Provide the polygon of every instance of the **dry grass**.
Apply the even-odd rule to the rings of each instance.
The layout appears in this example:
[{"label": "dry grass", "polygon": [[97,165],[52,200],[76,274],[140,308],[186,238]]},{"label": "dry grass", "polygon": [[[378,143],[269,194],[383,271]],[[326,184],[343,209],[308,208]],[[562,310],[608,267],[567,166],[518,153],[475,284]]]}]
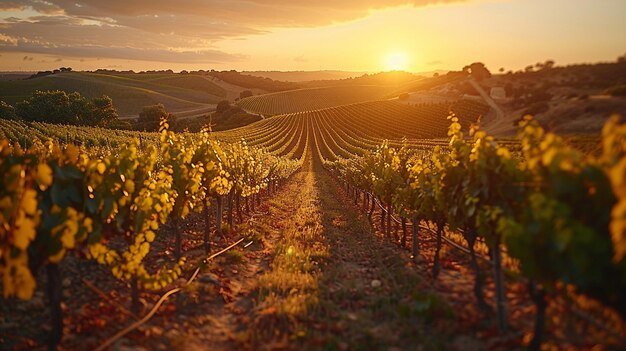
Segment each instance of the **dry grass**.
[{"label": "dry grass", "polygon": [[328,246],[323,237],[321,222],[322,215],[313,173],[309,171],[297,174],[280,195],[272,200],[270,218],[278,218],[272,224],[278,231],[272,248],[273,258],[267,271],[258,279],[259,303],[256,309],[255,321],[249,332],[250,340],[257,345],[264,345],[270,348],[277,348],[276,342],[284,342],[289,344],[305,335],[305,321],[309,315],[315,311],[319,303],[319,294],[318,277],[320,273],[319,265],[328,255]]}]

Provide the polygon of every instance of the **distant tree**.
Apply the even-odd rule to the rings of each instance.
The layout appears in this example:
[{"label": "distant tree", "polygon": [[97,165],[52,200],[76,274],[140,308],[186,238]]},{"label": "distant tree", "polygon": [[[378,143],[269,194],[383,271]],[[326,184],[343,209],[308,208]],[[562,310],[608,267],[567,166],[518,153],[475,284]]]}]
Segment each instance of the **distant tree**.
[{"label": "distant tree", "polygon": [[216,112],[219,113],[225,112],[231,108],[230,102],[227,100],[223,100],[219,102],[216,107]]},{"label": "distant tree", "polygon": [[176,123],[176,117],[165,109],[164,105],[159,103],[155,105],[144,106],[142,110],[139,114],[139,117],[136,125],[136,129],[147,131],[157,131],[159,127],[160,121],[163,118],[167,120],[171,125]]},{"label": "distant tree", "polygon": [[33,121],[64,124],[98,126],[105,126],[118,118],[117,112],[113,105],[112,101],[109,97],[104,95],[101,97],[90,100],[82,96],[77,92],[67,94],[65,91],[36,91],[32,96],[16,105],[15,111],[18,117],[27,121]]},{"label": "distant tree", "polygon": [[248,90],[243,90],[245,91],[240,92],[240,99],[241,99],[253,96],[253,95],[252,91]]},{"label": "distant tree", "polygon": [[111,98],[105,95],[91,100],[91,121],[93,125],[106,126],[118,120],[118,115],[117,111],[114,106]]},{"label": "distant tree", "polygon": [[27,79],[32,79],[46,76],[51,75],[54,73],[51,71],[40,71],[28,77]]},{"label": "distant tree", "polygon": [[623,55],[618,57],[617,60],[618,63],[625,63],[626,61],[626,54]]},{"label": "distant tree", "polygon": [[19,118],[16,113],[14,107],[1,100],[0,101],[0,118],[3,119],[15,120]]},{"label": "distant tree", "polygon": [[554,67],[555,63],[555,61],[553,60],[546,60],[543,65],[543,69],[552,69]]},{"label": "distant tree", "polygon": [[70,99],[67,93],[63,91],[36,91],[29,99],[19,102],[16,106],[16,112],[20,118],[29,121],[33,121],[53,123],[76,124],[77,116],[72,116],[70,104]]},{"label": "distant tree", "polygon": [[433,77],[439,77],[440,76],[439,72],[435,72],[433,75]]},{"label": "distant tree", "polygon": [[499,69],[499,73],[504,73],[505,72],[505,68],[504,67],[500,67]]},{"label": "distant tree", "polygon": [[533,65],[529,65],[525,67],[524,71],[528,73],[532,72],[534,71],[534,67]]},{"label": "distant tree", "polygon": [[132,130],[133,126],[130,122],[126,120],[117,119],[111,122],[110,122],[108,126],[107,127],[111,129],[128,130]]},{"label": "distant tree", "polygon": [[465,67],[464,66],[463,71],[469,73],[474,79],[478,81],[482,81],[483,79],[487,79],[491,77],[491,73],[490,72],[483,63],[479,62],[475,62]]}]

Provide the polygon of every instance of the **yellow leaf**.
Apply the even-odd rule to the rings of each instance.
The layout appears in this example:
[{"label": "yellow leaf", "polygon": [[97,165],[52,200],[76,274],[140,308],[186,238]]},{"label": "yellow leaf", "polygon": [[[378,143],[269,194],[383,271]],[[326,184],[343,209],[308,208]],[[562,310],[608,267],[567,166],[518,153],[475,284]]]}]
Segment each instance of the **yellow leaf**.
[{"label": "yellow leaf", "polygon": [[64,248],[70,248],[70,249],[75,247],[75,236],[77,227],[75,222],[71,222],[71,225],[69,222],[60,239],[62,243]]},{"label": "yellow leaf", "polygon": [[134,193],[135,189],[135,183],[131,180],[127,180],[125,184],[125,190],[129,193]]},{"label": "yellow leaf", "polygon": [[16,220],[17,231],[16,229],[13,241],[14,239],[14,245],[18,248],[22,250],[26,250],[30,242],[35,238],[36,232],[35,228],[36,226],[34,220],[28,218],[22,215]]},{"label": "yellow leaf", "polygon": [[614,258],[614,262],[619,262],[626,254],[626,200],[622,200],[615,204],[612,210],[611,215],[612,218],[609,227],[614,248],[615,253]]},{"label": "yellow leaf", "polygon": [[47,187],[51,185],[53,180],[53,174],[52,170],[47,164],[43,163],[38,165],[36,179],[40,186]]},{"label": "yellow leaf", "polygon": [[17,295],[19,299],[25,300],[29,300],[32,298],[35,288],[35,281],[30,271],[27,267],[28,266],[20,265],[16,267],[15,280],[15,284],[17,288]]},{"label": "yellow leaf", "polygon": [[145,243],[142,243],[139,250],[140,254],[141,257],[145,257],[148,253],[150,248],[150,246],[148,243],[144,242]]},{"label": "yellow leaf", "polygon": [[49,261],[52,263],[59,263],[64,256],[66,251],[64,250],[66,249],[61,249],[58,253],[54,255],[49,257]]},{"label": "yellow leaf", "polygon": [[99,174],[103,175],[106,170],[106,165],[104,163],[100,162],[99,162],[96,167],[97,170]]},{"label": "yellow leaf", "polygon": [[93,223],[92,219],[87,217],[87,218],[84,219],[83,225],[86,231],[89,233],[93,231]]},{"label": "yellow leaf", "polygon": [[24,192],[22,202],[22,209],[23,207],[25,213],[29,215],[33,215],[36,213],[37,207],[37,197],[36,199],[37,194],[35,190],[30,189],[26,189]]}]

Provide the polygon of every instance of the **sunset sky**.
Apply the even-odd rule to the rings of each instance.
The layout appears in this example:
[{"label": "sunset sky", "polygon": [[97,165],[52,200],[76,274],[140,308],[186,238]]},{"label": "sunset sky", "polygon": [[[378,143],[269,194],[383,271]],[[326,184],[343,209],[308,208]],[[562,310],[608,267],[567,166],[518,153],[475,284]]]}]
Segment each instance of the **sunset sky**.
[{"label": "sunset sky", "polygon": [[470,62],[482,61],[494,72],[499,68],[518,69],[535,62],[552,59],[559,63],[611,61],[626,53],[626,0],[412,0],[333,0],[137,0],[22,0],[8,1],[0,0],[0,71],[44,70],[67,66],[78,70],[103,68],[144,70],[159,69],[316,70],[376,71],[402,69],[416,72],[440,69],[458,69]]}]

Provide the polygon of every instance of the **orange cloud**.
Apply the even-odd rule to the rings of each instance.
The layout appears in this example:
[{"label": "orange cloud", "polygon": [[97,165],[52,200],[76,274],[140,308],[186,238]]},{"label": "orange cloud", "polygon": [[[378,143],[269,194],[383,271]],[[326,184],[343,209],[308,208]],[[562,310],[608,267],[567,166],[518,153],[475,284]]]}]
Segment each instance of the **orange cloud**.
[{"label": "orange cloud", "polygon": [[20,10],[22,10],[27,6],[24,4],[19,2],[15,2],[9,1],[7,2],[0,2],[0,11]]},{"label": "orange cloud", "polygon": [[366,17],[372,10],[402,6],[422,6],[464,0],[352,0],[342,1],[320,0],[316,1],[294,0],[139,0],[83,0],[17,0],[0,3],[0,11],[11,11],[18,16],[0,20],[0,50],[16,52],[49,54],[76,57],[122,58],[148,60],[159,60],[163,62],[227,62],[241,59],[241,55],[227,53],[216,50],[213,46],[216,40],[238,38],[266,33],[280,27],[314,27]]},{"label": "orange cloud", "polygon": [[248,24],[252,26],[287,27],[303,27],[316,26],[357,19],[365,16],[372,10],[403,6],[412,6],[416,7],[442,3],[463,2],[467,0],[348,0],[344,1],[328,0],[311,1],[307,0],[182,0],[178,1],[164,0],[139,0],[135,1],[117,0],[91,0],[81,1],[79,6],[72,0],[49,0],[50,3],[69,14],[76,15],[105,16],[117,17],[151,15],[198,16],[230,23]]}]

